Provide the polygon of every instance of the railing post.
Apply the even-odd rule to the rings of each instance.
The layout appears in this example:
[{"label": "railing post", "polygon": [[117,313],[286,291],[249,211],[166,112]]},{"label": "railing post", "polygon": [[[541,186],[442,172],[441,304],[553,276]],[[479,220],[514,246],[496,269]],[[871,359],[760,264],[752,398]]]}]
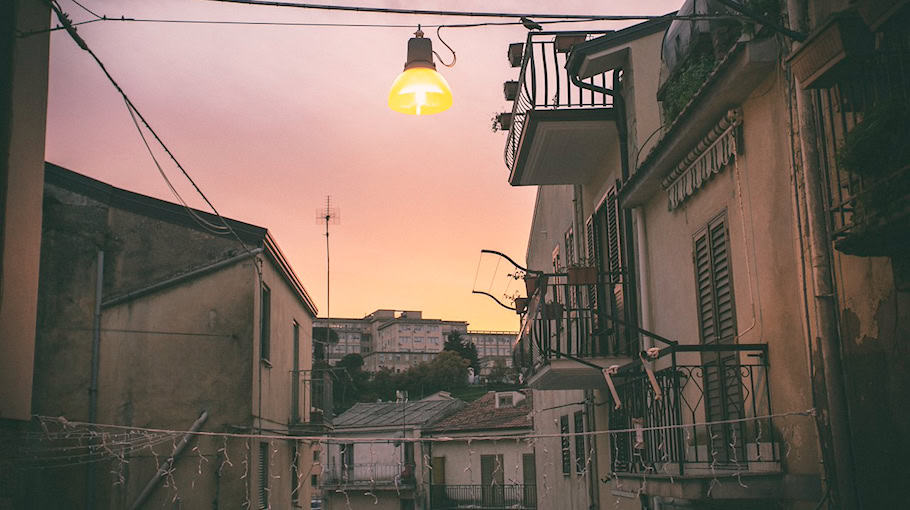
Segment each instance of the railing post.
[{"label": "railing post", "polygon": [[[679,384],[679,374],[677,360],[677,354],[675,348],[671,353],[672,372],[673,376],[674,394],[674,409],[676,416],[676,423],[684,427],[685,425],[682,420],[680,401],[682,397],[682,389]],[[678,463],[679,467],[679,475],[684,476],[685,472],[686,450],[687,446],[685,442],[686,433],[685,435],[683,428],[677,428],[676,431]],[[693,438],[696,432],[693,429]]]}]

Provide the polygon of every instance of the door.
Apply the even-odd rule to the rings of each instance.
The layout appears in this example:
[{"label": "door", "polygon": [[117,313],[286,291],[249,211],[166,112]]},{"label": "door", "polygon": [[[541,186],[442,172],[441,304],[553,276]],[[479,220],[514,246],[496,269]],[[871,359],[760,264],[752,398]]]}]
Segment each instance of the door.
[{"label": "door", "polygon": [[527,453],[522,455],[523,486],[522,495],[522,506],[526,508],[537,508],[536,485],[536,462],[534,453]]},{"label": "door", "polygon": [[503,485],[504,481],[503,462],[503,455],[499,454],[495,455],[481,455],[481,481],[482,503],[484,507],[504,506],[504,492]]}]

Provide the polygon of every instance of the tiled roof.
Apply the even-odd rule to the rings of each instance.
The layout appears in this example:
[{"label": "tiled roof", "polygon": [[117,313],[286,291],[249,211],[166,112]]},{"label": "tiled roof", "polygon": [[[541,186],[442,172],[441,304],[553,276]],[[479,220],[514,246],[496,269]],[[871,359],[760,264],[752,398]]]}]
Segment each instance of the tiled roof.
[{"label": "tiled roof", "polygon": [[533,423],[530,415],[533,409],[531,391],[523,391],[526,398],[512,407],[506,407],[496,408],[495,403],[496,392],[489,392],[479,399],[469,404],[461,410],[438,422],[426,431],[438,434],[449,432],[476,430],[488,430],[526,428],[531,428]]},{"label": "tiled roof", "polygon": [[358,428],[380,427],[425,426],[432,424],[464,406],[464,402],[458,399],[449,400],[425,400],[403,403],[390,402],[368,403],[357,403],[352,408],[333,419],[334,430]]}]

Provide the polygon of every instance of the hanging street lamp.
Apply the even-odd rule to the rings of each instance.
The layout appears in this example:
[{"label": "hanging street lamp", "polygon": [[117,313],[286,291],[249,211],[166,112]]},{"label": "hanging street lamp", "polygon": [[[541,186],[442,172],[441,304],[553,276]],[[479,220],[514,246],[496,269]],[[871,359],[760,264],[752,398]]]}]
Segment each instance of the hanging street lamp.
[{"label": "hanging street lamp", "polygon": [[389,108],[398,112],[414,115],[429,115],[442,112],[450,108],[452,104],[452,94],[449,86],[444,77],[437,72],[433,59],[432,40],[425,38],[419,26],[415,36],[408,41],[407,59],[403,71],[393,83],[389,93],[388,104]]}]

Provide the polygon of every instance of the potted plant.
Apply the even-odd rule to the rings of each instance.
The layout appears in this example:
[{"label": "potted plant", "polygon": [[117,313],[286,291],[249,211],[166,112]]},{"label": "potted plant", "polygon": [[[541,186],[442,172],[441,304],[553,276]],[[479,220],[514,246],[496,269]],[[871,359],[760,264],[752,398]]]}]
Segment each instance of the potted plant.
[{"label": "potted plant", "polygon": [[566,268],[568,274],[567,279],[569,285],[592,285],[597,283],[598,276],[597,273],[597,268],[592,264],[586,261],[580,261]]}]

